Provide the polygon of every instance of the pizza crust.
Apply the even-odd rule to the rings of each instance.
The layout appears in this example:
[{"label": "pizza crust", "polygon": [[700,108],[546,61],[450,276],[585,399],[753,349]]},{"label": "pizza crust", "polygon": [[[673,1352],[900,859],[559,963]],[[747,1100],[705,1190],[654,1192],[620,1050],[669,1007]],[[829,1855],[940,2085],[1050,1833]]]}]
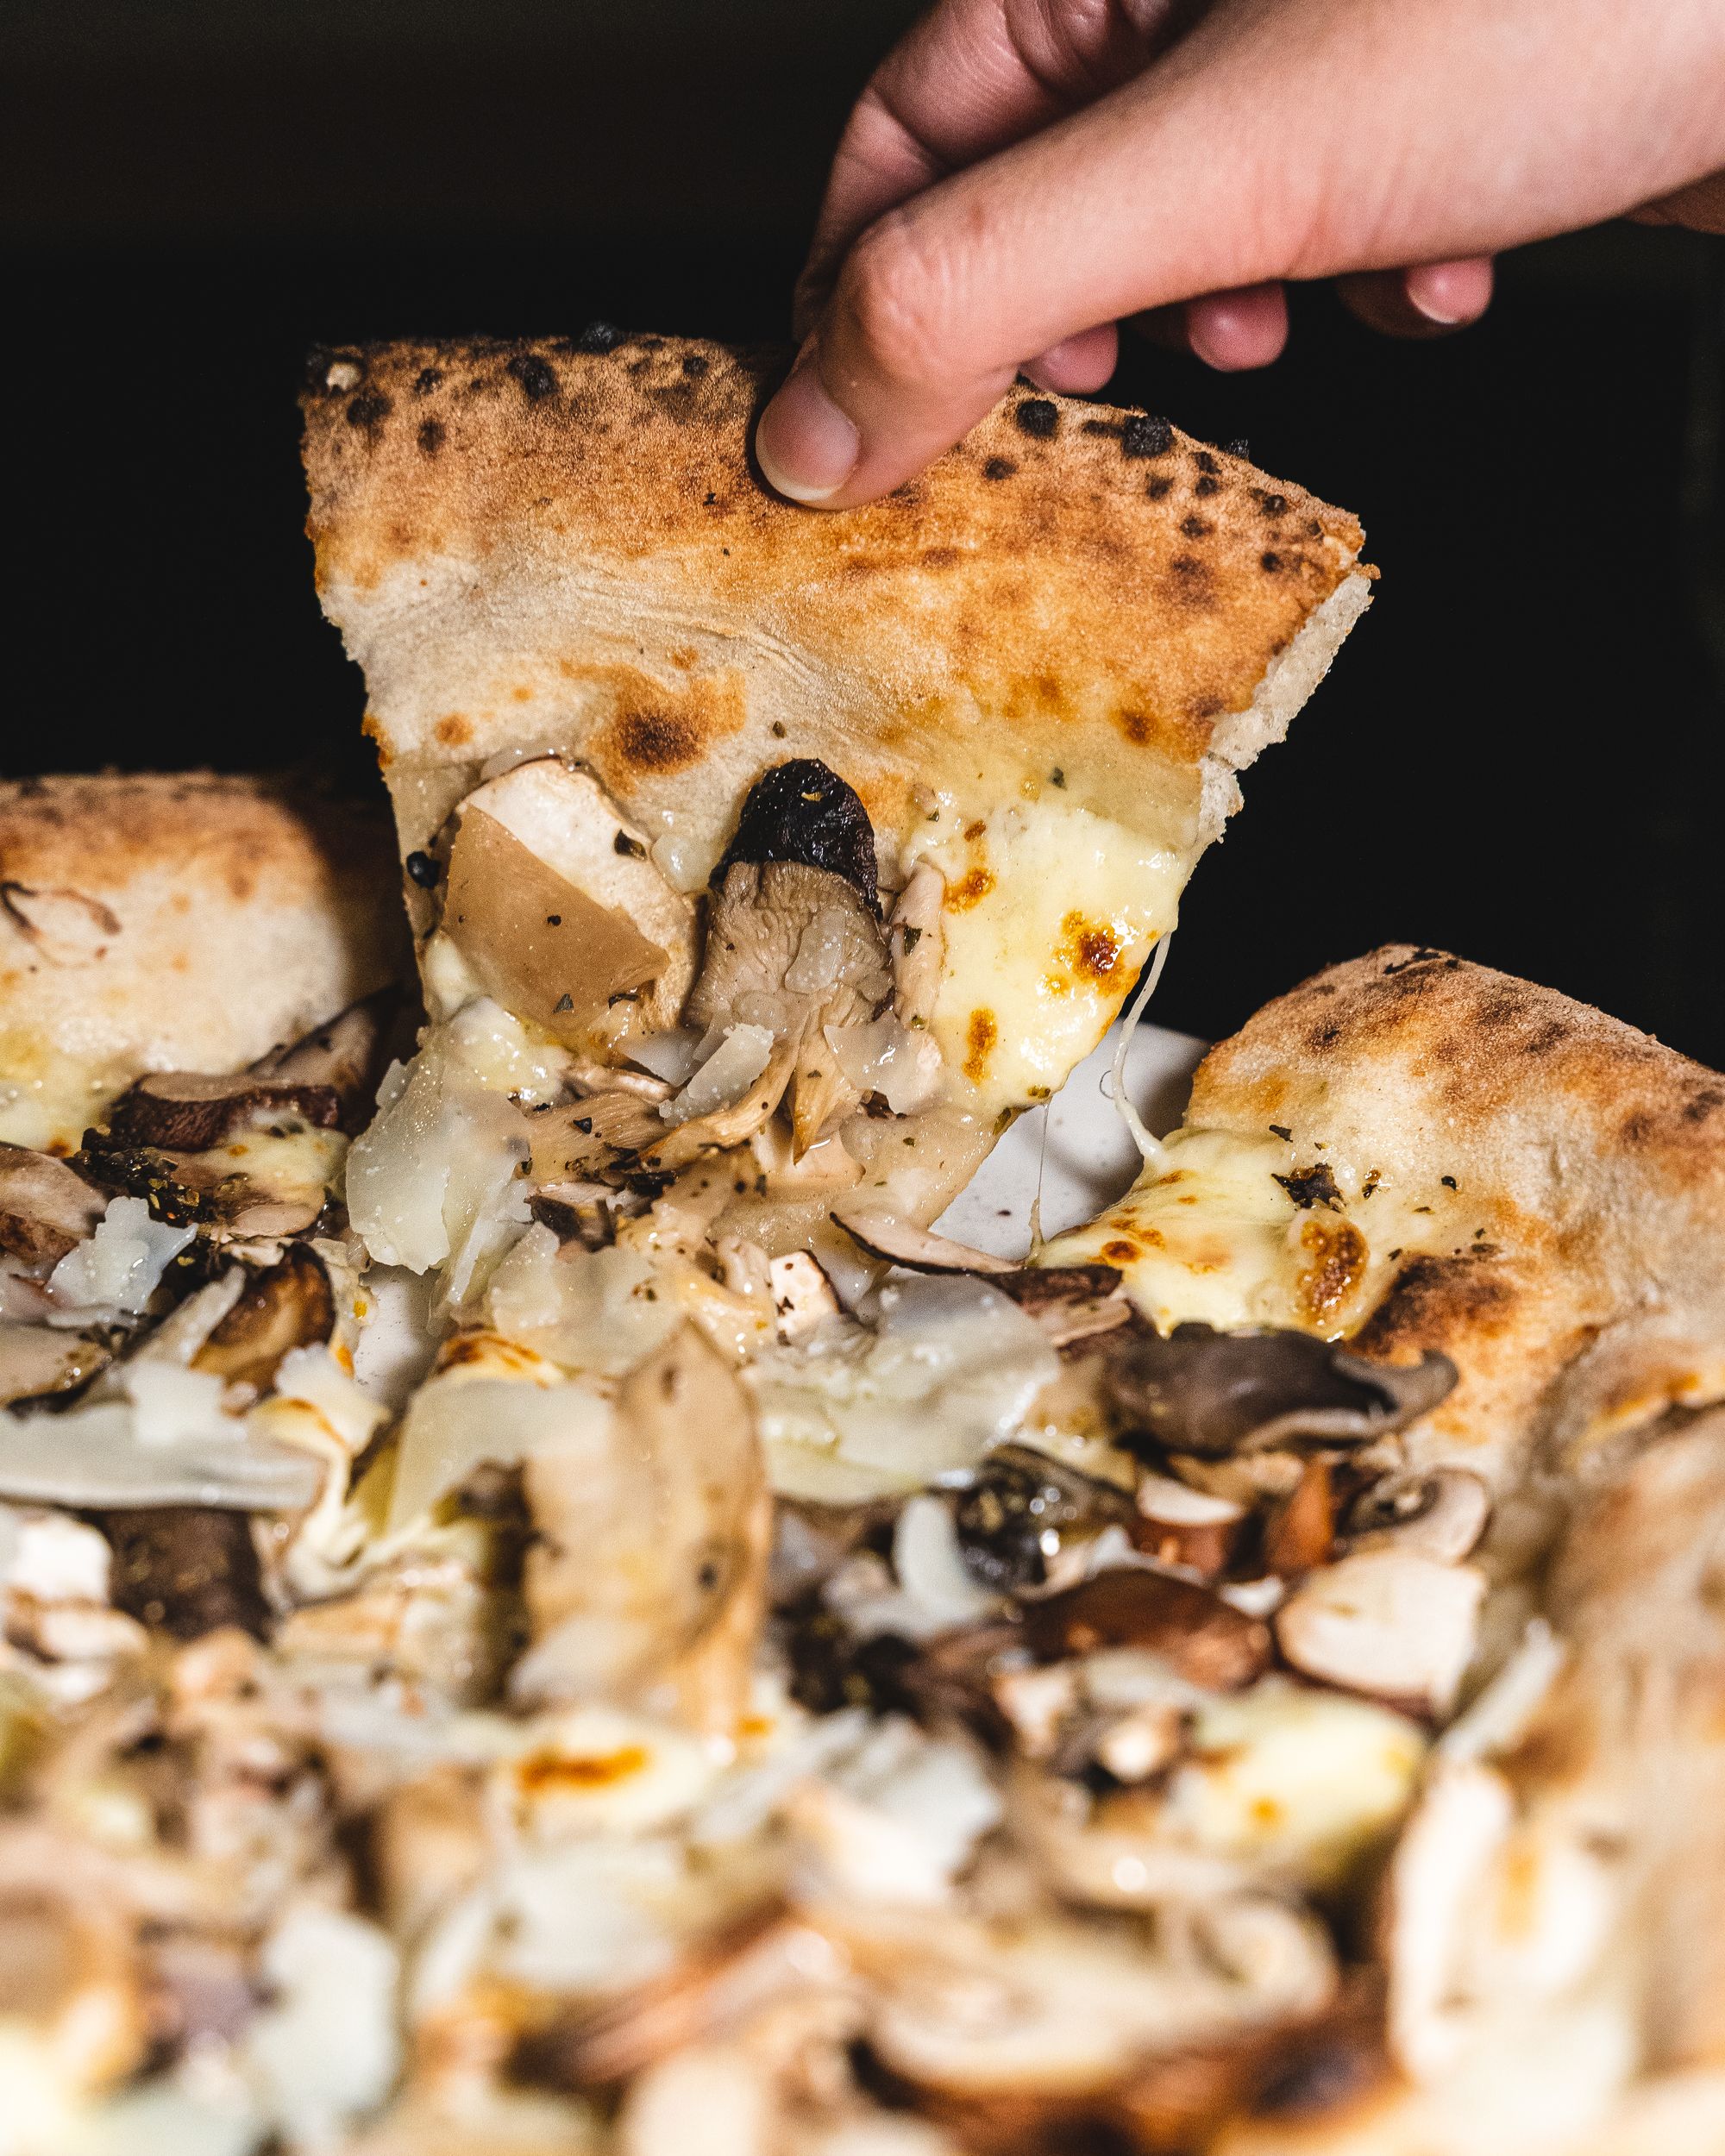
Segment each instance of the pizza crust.
[{"label": "pizza crust", "polygon": [[311,1028],[399,972],[402,937],[386,837],[375,813],[272,777],[192,773],[58,776],[0,783],[0,1139],[36,1147],[75,1145],[98,1108],[142,1073],[173,1069],[229,1074]]}]

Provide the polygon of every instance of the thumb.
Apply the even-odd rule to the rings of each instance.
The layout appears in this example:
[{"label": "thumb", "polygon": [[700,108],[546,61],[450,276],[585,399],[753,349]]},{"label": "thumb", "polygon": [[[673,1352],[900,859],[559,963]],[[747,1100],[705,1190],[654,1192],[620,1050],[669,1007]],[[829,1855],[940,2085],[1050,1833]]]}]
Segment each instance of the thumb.
[{"label": "thumb", "polygon": [[[756,446],[767,479],[791,498],[836,508],[880,497],[926,466],[980,420],[1024,362],[1082,332],[1158,306],[1263,283],[1472,257],[1621,213],[1718,167],[1725,118],[1711,88],[1725,60],[1725,14],[1714,0],[1673,0],[1653,17],[1628,20],[1617,0],[1225,0],[1169,55],[1095,104],[900,203],[858,239],[790,379],[762,415]],[[1670,123],[1646,128],[1624,110],[1625,80]]]}]

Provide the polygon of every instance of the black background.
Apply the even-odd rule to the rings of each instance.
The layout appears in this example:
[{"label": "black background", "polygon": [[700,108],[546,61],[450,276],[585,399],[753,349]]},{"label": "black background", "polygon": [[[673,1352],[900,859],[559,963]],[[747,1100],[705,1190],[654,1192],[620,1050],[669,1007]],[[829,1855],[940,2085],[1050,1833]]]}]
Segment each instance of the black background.
[{"label": "black background", "polygon": [[[566,330],[594,316],[673,331],[778,335],[831,144],[856,86],[910,11],[887,0],[609,0],[237,4],[96,0],[80,9],[15,5],[0,22],[0,233],[8,524],[4,769],[310,763],[374,785],[358,728],[361,688],[312,598],[292,400],[307,345],[398,332]],[[1263,376],[1220,378],[1168,355],[1134,351],[1114,388],[1214,440],[1246,436],[1258,461],[1359,511],[1383,576],[1377,603],[1291,736],[1247,779],[1248,810],[1197,873],[1156,1012],[1164,1022],[1214,1037],[1313,967],[1395,937],[1439,943],[1584,995],[1708,1060],[1725,1061],[1719,830],[1725,642],[1720,567],[1721,243],[1618,227],[1513,258],[1486,325],[1434,345],[1388,345],[1353,326],[1323,291],[1299,295],[1291,355]]]}]

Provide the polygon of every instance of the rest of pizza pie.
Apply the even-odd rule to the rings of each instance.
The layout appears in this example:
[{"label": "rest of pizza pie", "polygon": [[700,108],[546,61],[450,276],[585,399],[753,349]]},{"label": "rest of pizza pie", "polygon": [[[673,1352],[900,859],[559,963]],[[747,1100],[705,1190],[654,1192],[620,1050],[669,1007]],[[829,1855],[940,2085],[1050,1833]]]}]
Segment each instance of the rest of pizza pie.
[{"label": "rest of pizza pie", "polygon": [[[768,498],[746,463],[767,360],[596,329],[576,340],[321,354],[306,402],[319,589],[360,662],[395,810],[425,1009],[417,1036],[390,1016],[373,856],[327,835],[281,855],[231,835],[249,817],[313,826],[281,791],[221,781],[51,781],[0,816],[0,887],[27,954],[0,985],[9,1138],[0,1156],[0,2149],[5,2155],[913,2156],[1126,2150],[1244,2156],[1698,2156],[1725,2144],[1721,1696],[1725,1696],[1725,1082],[1596,1012],[1436,951],[1392,947],[1307,981],[1209,1054],[1185,1117],[1114,1206],[1017,1262],[956,1244],[937,1222],[1002,1128],[1060,1085],[1119,1012],[1258,749],[1280,735],[1369,594],[1352,520],[1149,417],[1019,392],[915,488],[875,508],[816,518]],[[110,787],[176,836],[112,859]]]}]

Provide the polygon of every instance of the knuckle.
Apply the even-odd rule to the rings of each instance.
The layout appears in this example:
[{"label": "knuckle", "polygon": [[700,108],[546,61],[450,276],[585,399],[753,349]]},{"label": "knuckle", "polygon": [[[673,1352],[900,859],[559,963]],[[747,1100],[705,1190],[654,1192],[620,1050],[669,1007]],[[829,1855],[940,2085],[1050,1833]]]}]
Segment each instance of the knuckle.
[{"label": "knuckle", "polygon": [[929,246],[916,221],[894,211],[871,227],[853,249],[840,282],[840,301],[851,323],[862,360],[873,372],[897,385],[925,380],[938,369],[949,342],[950,286],[946,267],[938,253]]}]

